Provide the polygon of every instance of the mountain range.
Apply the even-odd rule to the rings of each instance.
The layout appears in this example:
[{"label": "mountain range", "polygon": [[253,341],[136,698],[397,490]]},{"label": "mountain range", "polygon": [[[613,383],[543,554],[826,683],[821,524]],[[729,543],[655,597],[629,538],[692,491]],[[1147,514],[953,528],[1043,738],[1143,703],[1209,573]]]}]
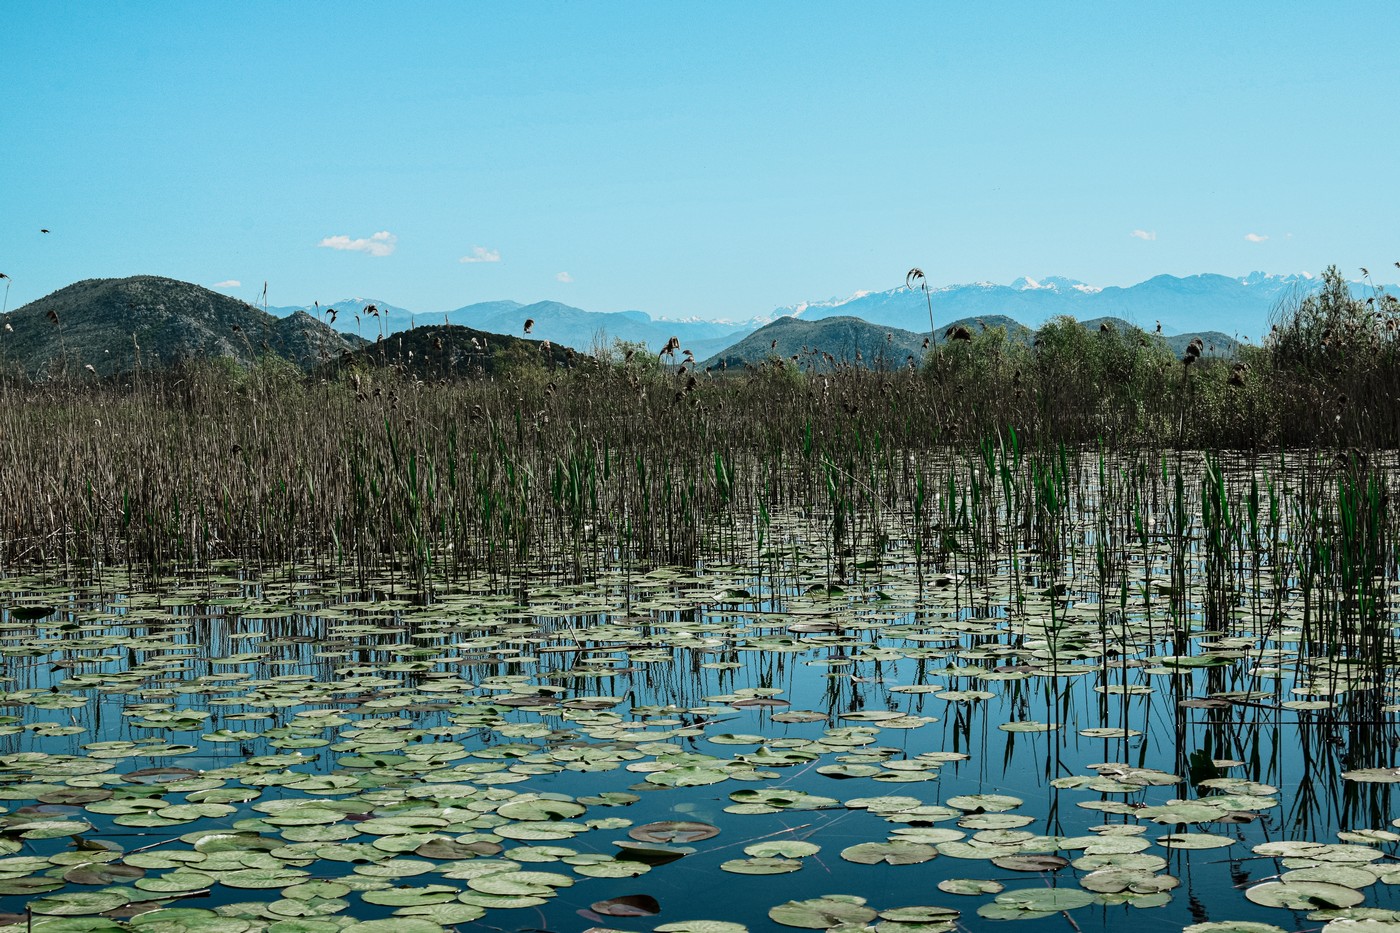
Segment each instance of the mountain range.
[{"label": "mountain range", "polygon": [[[35,376],[86,369],[102,375],[194,358],[226,357],[245,364],[273,353],[307,369],[375,343],[380,361],[430,359],[441,373],[495,369],[497,353],[507,360],[542,359],[566,366],[571,354],[615,347],[617,340],[656,353],[676,338],[686,357],[719,367],[808,354],[811,367],[847,362],[898,367],[922,351],[932,311],[935,339],[944,340],[952,327],[1006,327],[1009,338],[1024,339],[1049,318],[1067,314],[1095,329],[1100,322],[1160,331],[1175,350],[1199,334],[1210,353],[1232,353],[1239,334],[1261,334],[1270,312],[1316,287],[1313,277],[1254,274],[1240,278],[1213,275],[1156,277],[1128,288],[1097,288],[1067,278],[1019,279],[1010,285],[981,284],[861,293],[844,300],[802,303],[742,322],[656,319],[641,311],[593,312],[552,301],[529,304],[506,300],[471,304],[439,314],[417,314],[379,299],[350,299],[326,306],[261,308],[193,284],[157,276],[84,280],[4,315],[0,344],[0,366]],[[391,334],[399,337],[392,352],[384,346]]]},{"label": "mountain range", "polygon": [[1160,275],[1129,287],[1097,287],[1064,277],[1020,278],[1009,285],[986,283],[932,287],[927,290],[904,288],[858,294],[845,300],[804,303],[777,311],[810,320],[836,316],[855,316],[874,323],[926,332],[931,307],[934,323],[1002,314],[1034,328],[1055,316],[1066,315],[1082,320],[1112,316],[1152,332],[1160,321],[1164,333],[1215,331],[1258,340],[1267,331],[1269,316],[1278,305],[1308,293],[1318,282],[1310,275],[1273,275],[1257,272],[1241,277],[1207,274],[1183,277]]},{"label": "mountain range", "polygon": [[330,305],[271,307],[267,311],[280,316],[302,311],[327,321],[337,329],[369,340],[424,325],[454,325],[497,334],[524,335],[525,322],[534,321],[529,336],[584,352],[611,347],[614,340],[643,345],[653,352],[659,352],[673,335],[698,357],[715,353],[758,328],[765,320],[739,324],[704,321],[660,321],[641,311],[591,312],[552,300],[527,304],[506,300],[477,303],[444,312],[425,314],[412,312],[383,301],[358,298],[343,300]]},{"label": "mountain range", "polygon": [[[736,322],[662,319],[641,311],[593,312],[550,300],[526,305],[515,301],[488,301],[438,313],[415,313],[381,300],[349,299],[327,306],[269,308],[275,315],[304,310],[331,320],[336,328],[368,339],[427,323],[461,325],[495,333],[523,335],[526,320],[534,322],[530,335],[586,352],[618,340],[643,345],[657,353],[673,335],[698,359],[715,355],[767,324],[786,316],[811,321],[835,317],[855,317],[876,325],[927,334],[931,310],[935,332],[954,322],[1004,316],[1034,329],[1054,316],[1067,315],[1080,320],[1112,318],[1168,335],[1214,332],[1256,342],[1267,332],[1270,315],[1277,307],[1308,293],[1319,281],[1309,274],[1275,275],[1256,272],[1240,277],[1206,274],[1181,277],[1163,274],[1129,287],[1097,287],[1066,277],[1020,278],[1008,285],[980,283],[913,289],[907,287],[858,293],[850,298],[802,302]],[[364,309],[376,305],[377,317]]]}]

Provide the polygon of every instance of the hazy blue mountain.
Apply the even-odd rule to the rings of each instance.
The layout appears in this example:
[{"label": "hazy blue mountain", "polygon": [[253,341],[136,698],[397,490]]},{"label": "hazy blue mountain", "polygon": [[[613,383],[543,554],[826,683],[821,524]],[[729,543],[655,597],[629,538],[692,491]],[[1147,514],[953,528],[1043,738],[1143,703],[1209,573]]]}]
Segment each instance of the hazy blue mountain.
[{"label": "hazy blue mountain", "polygon": [[[353,334],[372,341],[383,335],[407,330],[419,324],[434,323],[408,310],[378,299],[368,298],[343,299],[329,305],[268,307],[268,312],[282,317],[298,311],[306,313],[344,333]],[[440,314],[435,323],[442,323]],[[370,307],[377,309],[374,313],[369,312]]]},{"label": "hazy blue mountain", "polygon": [[493,306],[508,304],[474,305],[448,313],[451,322],[501,334],[523,335],[525,321],[534,321],[530,336],[588,353],[599,347],[608,348],[617,340],[643,344],[652,352],[659,352],[673,336],[678,338],[683,348],[689,349],[699,358],[730,344],[743,335],[732,325],[703,321],[673,321],[655,320],[643,311],[591,312],[554,301],[544,301],[532,304],[498,308]]},{"label": "hazy blue mountain", "polygon": [[[744,322],[676,321],[657,319],[642,311],[594,312],[550,300],[528,304],[507,300],[476,303],[444,312],[413,312],[378,299],[352,299],[321,307],[318,319],[328,320],[327,307],[336,311],[333,327],[371,339],[417,326],[452,324],[505,335],[524,336],[525,320],[535,321],[530,336],[586,352],[618,340],[642,344],[656,353],[674,336],[700,360],[733,345],[766,323],[788,316],[810,321],[836,317],[856,317],[876,326],[927,334],[931,309],[935,331],[941,332],[954,322],[1006,318],[1035,329],[1054,316],[1067,315],[1083,322],[1112,316],[1154,333],[1160,321],[1163,336],[1189,338],[1208,332],[1259,341],[1267,331],[1270,313],[1281,303],[1301,296],[1316,286],[1318,279],[1308,275],[1275,275],[1258,272],[1238,277],[1210,274],[1181,277],[1163,274],[1129,287],[1098,287],[1067,277],[1019,278],[1008,285],[981,283],[936,287],[926,293],[905,288],[860,293],[848,299],[799,303]],[[369,303],[378,306],[379,318],[367,313]],[[315,309],[268,309],[276,313]]]},{"label": "hazy blue mountain", "polygon": [[[379,299],[356,298],[339,301],[329,305],[275,307],[267,310],[282,317],[302,310],[342,331],[371,339],[421,326],[458,325],[503,335],[524,336],[525,321],[534,321],[530,337],[590,353],[598,346],[611,347],[616,340],[645,345],[652,352],[659,352],[674,335],[698,358],[718,351],[760,325],[757,321],[745,325],[699,320],[673,321],[654,319],[643,311],[591,312],[551,300],[528,304],[507,300],[474,303],[445,312],[413,312]],[[366,309],[373,304],[378,310],[377,316]]]},{"label": "hazy blue mountain", "polygon": [[1000,313],[1035,328],[1053,316],[1066,315],[1082,320],[1111,316],[1120,318],[1152,332],[1159,320],[1164,323],[1164,332],[1215,331],[1259,339],[1267,331],[1270,312],[1281,302],[1308,292],[1318,280],[1307,275],[1269,275],[1258,272],[1242,277],[1207,274],[1184,277],[1161,275],[1133,286],[1099,288],[1059,276],[1036,280],[1021,277],[1010,285],[982,283],[931,288],[928,294],[905,288],[860,294],[847,300],[805,303],[774,311],[775,315],[792,314],[809,320],[835,316],[855,316],[878,324],[927,332],[931,303],[935,329],[947,321]]}]

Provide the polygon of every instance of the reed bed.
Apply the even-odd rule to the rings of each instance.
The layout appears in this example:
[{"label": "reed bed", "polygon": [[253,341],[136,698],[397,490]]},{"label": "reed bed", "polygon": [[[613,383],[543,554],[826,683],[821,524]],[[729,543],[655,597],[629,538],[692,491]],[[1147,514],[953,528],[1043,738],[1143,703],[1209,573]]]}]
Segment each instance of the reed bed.
[{"label": "reed bed", "polygon": [[[524,577],[581,581],[613,568],[753,560],[780,547],[770,516],[795,510],[820,525],[831,586],[877,569],[893,543],[911,542],[922,575],[985,566],[1019,547],[1045,555],[1052,576],[1060,558],[1092,547],[1105,601],[1125,583],[1121,569],[1162,545],[1173,555],[1171,592],[1185,591],[1189,564],[1203,554],[1208,623],[1263,595],[1241,581],[1282,572],[1287,590],[1301,593],[1317,638],[1370,638],[1350,622],[1384,615],[1383,578],[1398,561],[1389,491],[1396,465],[1393,453],[1375,448],[1323,448],[1297,453],[1222,451],[1205,455],[1147,440],[1146,429],[1181,435],[1180,397],[1125,390],[1084,412],[1041,397],[1019,412],[997,408],[995,387],[964,392],[955,353],[941,354],[922,372],[806,374],[776,367],[740,378],[701,378],[594,364],[569,372],[528,369],[495,381],[427,383],[385,370],[310,381],[276,368],[235,375],[212,369],[133,379],[121,385],[0,385],[0,565],[9,570],[42,566],[71,575],[117,565],[146,576],[193,570],[227,559],[251,576],[294,564],[361,580],[384,572],[405,592],[430,601],[436,582],[484,574],[508,588]],[[1055,368],[1046,381],[1008,374],[1024,394],[1079,391]],[[1223,375],[1200,364],[1180,377],[1196,392]]]}]

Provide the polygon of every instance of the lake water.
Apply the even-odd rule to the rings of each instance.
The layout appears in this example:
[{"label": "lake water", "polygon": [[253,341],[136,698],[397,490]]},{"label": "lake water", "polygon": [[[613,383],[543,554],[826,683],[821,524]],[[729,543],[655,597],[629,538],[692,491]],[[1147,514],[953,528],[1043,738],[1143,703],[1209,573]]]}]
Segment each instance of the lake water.
[{"label": "lake water", "polygon": [[1322,926],[1329,908],[1389,918],[1400,879],[1391,793],[1396,737],[1389,682],[1361,658],[1321,664],[1299,657],[1301,601],[1264,568],[1233,569],[1228,615],[1211,619],[1206,549],[1190,545],[1185,593],[1173,592],[1171,543],[1160,538],[1103,573],[1092,522],[1070,522],[1077,549],[1053,556],[1022,542],[948,553],[919,573],[910,541],[891,537],[873,560],[834,572],[822,514],[774,515],[765,551],[742,565],[605,571],[578,584],[546,570],[440,587],[431,606],[401,596],[387,577],[363,589],[289,568],[256,582],[229,572],[152,583],[111,571],[80,585],[33,576],[5,580],[0,745],[0,912],[39,931],[134,929],[329,933],[337,928],[572,930],[591,928],[709,932],[875,926],[883,933],[986,928],[1007,919],[1055,930],[1174,929],[1207,922],[1252,921],[1292,930]]}]

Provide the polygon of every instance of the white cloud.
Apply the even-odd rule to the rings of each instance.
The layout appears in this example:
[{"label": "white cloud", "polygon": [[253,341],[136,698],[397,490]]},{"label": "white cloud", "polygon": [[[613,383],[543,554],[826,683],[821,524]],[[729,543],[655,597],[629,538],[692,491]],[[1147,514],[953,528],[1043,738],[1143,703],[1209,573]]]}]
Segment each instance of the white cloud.
[{"label": "white cloud", "polygon": [[1269,239],[1268,235],[1263,235],[1255,233],[1249,233],[1245,235],[1244,239],[1252,243],[1260,243]]},{"label": "white cloud", "polygon": [[1157,238],[1155,231],[1148,231],[1140,229],[1134,229],[1130,235],[1135,238],[1146,241],[1155,241]]},{"label": "white cloud", "polygon": [[241,282],[238,280],[230,279],[216,283],[211,287],[215,288],[236,288],[241,287]]},{"label": "white cloud", "polygon": [[392,254],[396,248],[397,236],[387,231],[380,231],[367,238],[351,238],[344,235],[336,235],[323,238],[316,246],[345,251],[354,251],[363,252],[375,257],[383,257]]},{"label": "white cloud", "polygon": [[561,271],[554,276],[556,280],[562,283],[571,283],[575,280],[567,271]]},{"label": "white cloud", "polygon": [[486,248],[481,246],[474,246],[471,253],[460,258],[458,262],[465,263],[495,263],[501,261],[501,256],[499,250]]}]

